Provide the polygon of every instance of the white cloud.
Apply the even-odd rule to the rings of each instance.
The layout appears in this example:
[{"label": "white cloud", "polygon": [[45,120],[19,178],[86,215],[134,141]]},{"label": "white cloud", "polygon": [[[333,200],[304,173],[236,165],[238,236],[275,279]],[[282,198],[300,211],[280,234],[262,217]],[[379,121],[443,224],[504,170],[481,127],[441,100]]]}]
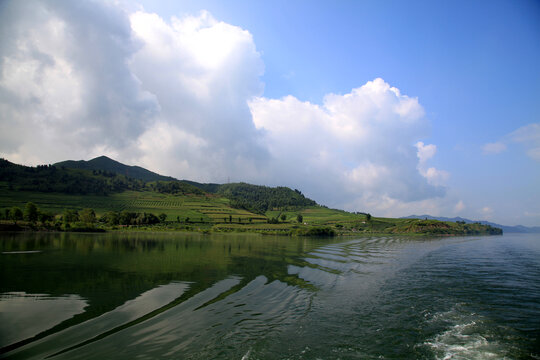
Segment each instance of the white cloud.
[{"label": "white cloud", "polygon": [[484,155],[493,154],[497,154],[505,151],[510,144],[515,143],[521,144],[526,150],[527,155],[534,160],[540,161],[540,123],[532,123],[519,128],[509,134],[505,135],[501,141],[485,144],[482,149]]},{"label": "white cloud", "polygon": [[459,213],[463,211],[466,207],[463,201],[461,200],[455,205],[454,210],[455,213]]},{"label": "white cloud", "polygon": [[[249,103],[256,128],[264,132],[264,143],[272,158],[264,177],[275,183],[285,180],[296,183],[303,183],[306,194],[318,194],[318,200],[333,206],[347,204],[348,208],[365,209],[377,204],[378,208],[383,209],[383,203],[393,206],[397,203],[407,203],[442,196],[445,190],[438,186],[444,176],[441,172],[433,168],[418,170],[417,149],[413,145],[422,134],[425,123],[424,112],[417,99],[407,97],[381,79],[376,79],[344,95],[329,94],[325,97],[322,105],[303,102],[292,96],[277,99],[257,98]],[[435,145],[422,146],[422,164],[435,154]]]},{"label": "white cloud", "polygon": [[488,143],[483,146],[483,154],[487,155],[492,154],[498,154],[506,150],[507,149],[507,145],[501,142],[496,142],[494,143]]},{"label": "white cloud", "polygon": [[422,142],[420,141],[415,144],[417,148],[417,156],[419,159],[419,163],[423,164],[433,157],[435,155],[436,151],[436,146],[432,144],[428,145],[426,145]]},{"label": "white cloud", "polygon": [[127,146],[150,125],[159,108],[156,98],[142,88],[139,80],[127,69],[126,64],[137,48],[124,13],[116,7],[94,2],[12,1],[3,4],[0,14],[0,151],[12,160],[26,162],[63,160],[67,156],[85,156],[97,147],[121,148]]},{"label": "white cloud", "polygon": [[510,134],[509,136],[512,141],[523,144],[526,147],[528,156],[535,160],[540,161],[540,123],[533,123],[519,128]]},{"label": "white cloud", "polygon": [[436,186],[440,186],[445,184],[448,179],[450,174],[443,170],[439,170],[433,167],[427,167],[426,162],[435,156],[436,150],[436,146],[432,144],[426,145],[420,141],[415,144],[417,151],[417,156],[419,160],[417,167],[420,174],[426,178],[429,184]]},{"label": "white cloud", "polygon": [[[143,156],[143,164],[162,172],[185,178],[209,181],[222,181],[234,174],[243,174],[247,176],[258,171],[258,164],[264,166],[264,160],[267,156],[266,150],[259,143],[260,135],[253,124],[246,100],[262,93],[262,85],[259,78],[263,71],[263,65],[250,33],[238,27],[217,21],[207,12],[203,11],[197,16],[173,18],[169,24],[155,14],[138,11],[130,16],[131,28],[141,43],[141,49],[133,56],[130,67],[146,88],[159,99],[161,111],[156,125],[157,129],[168,129],[166,133],[179,135],[155,147],[151,145],[157,138],[156,129],[151,129],[139,139],[139,151]],[[184,139],[199,139],[193,143]],[[169,160],[163,161],[164,153]]]}]

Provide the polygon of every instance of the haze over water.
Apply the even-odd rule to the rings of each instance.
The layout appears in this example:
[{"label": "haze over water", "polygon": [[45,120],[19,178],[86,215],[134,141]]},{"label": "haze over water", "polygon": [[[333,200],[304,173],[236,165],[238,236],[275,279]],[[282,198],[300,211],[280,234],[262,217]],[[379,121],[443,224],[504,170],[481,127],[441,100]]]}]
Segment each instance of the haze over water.
[{"label": "haze over water", "polygon": [[377,237],[317,239],[265,237],[249,235],[209,236],[178,234],[0,234],[0,357],[18,359],[51,357],[55,359],[154,358],[189,359],[418,359],[523,359],[540,357],[540,239],[538,235],[508,235],[492,237],[423,238],[419,237]]}]

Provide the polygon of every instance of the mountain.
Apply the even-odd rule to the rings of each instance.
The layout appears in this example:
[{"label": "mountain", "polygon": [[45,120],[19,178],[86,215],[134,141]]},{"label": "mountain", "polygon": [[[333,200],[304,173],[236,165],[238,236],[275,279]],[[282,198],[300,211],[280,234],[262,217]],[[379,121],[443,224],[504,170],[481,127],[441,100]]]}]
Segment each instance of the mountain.
[{"label": "mountain", "polygon": [[169,176],[164,176],[153,172],[138,166],[129,166],[104,156],[100,156],[88,161],[82,160],[77,161],[69,160],[54,164],[54,166],[74,169],[97,170],[105,171],[123,175],[127,177],[147,181],[174,181],[178,180]]},{"label": "mountain", "polygon": [[[15,164],[0,158],[0,188],[17,191],[34,191],[48,193],[73,194],[86,195],[84,194],[104,195],[122,192],[127,190],[140,191],[152,191],[164,194],[189,194],[204,195],[204,191],[194,186],[170,177],[166,177],[136,166],[128,166],[105,157],[101,157],[88,161],[67,161],[51,165],[39,165],[35,167],[31,167]],[[156,179],[160,181],[152,181]]]},{"label": "mountain", "polygon": [[428,215],[412,215],[405,217],[401,217],[404,219],[423,219],[445,221],[456,222],[475,223],[479,223],[485,225],[489,225],[493,227],[501,228],[504,233],[540,233],[540,227],[528,227],[520,225],[514,226],[508,226],[490,222],[486,221],[474,221],[469,219],[458,217],[451,218],[445,217],[436,217]]}]

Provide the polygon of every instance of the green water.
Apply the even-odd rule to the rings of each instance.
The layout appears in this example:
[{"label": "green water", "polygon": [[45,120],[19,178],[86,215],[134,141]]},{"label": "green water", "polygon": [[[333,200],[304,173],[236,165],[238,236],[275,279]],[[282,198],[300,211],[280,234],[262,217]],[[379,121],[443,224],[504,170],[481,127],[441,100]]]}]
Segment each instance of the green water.
[{"label": "green water", "polygon": [[178,234],[113,233],[109,234],[0,234],[0,357],[18,359],[48,358],[63,359],[321,359],[420,358],[429,359],[540,358],[540,237],[536,235],[454,238],[373,237],[349,239],[318,239],[233,235],[220,236]]}]

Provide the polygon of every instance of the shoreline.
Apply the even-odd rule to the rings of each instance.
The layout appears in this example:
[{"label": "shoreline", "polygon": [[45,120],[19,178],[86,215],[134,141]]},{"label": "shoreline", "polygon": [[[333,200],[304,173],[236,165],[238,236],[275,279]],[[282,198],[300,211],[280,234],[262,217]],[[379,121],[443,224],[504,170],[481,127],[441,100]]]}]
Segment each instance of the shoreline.
[{"label": "shoreline", "polygon": [[170,227],[170,224],[146,226],[144,225],[128,225],[120,227],[103,227],[95,226],[75,227],[64,229],[50,225],[29,224],[22,222],[8,224],[0,222],[0,232],[24,232],[47,233],[162,233],[197,233],[206,235],[215,234],[257,234],[265,236],[310,237],[343,237],[366,236],[390,236],[394,235],[450,237],[463,236],[490,236],[503,235],[502,230],[496,233],[485,231],[476,231],[471,233],[459,232],[445,232],[424,230],[420,231],[392,231],[388,232],[372,231],[345,231],[336,229],[329,226],[305,226],[299,227],[294,225],[290,227],[273,228],[266,226],[263,228],[252,228],[226,227],[214,225],[210,227],[182,226]]}]

